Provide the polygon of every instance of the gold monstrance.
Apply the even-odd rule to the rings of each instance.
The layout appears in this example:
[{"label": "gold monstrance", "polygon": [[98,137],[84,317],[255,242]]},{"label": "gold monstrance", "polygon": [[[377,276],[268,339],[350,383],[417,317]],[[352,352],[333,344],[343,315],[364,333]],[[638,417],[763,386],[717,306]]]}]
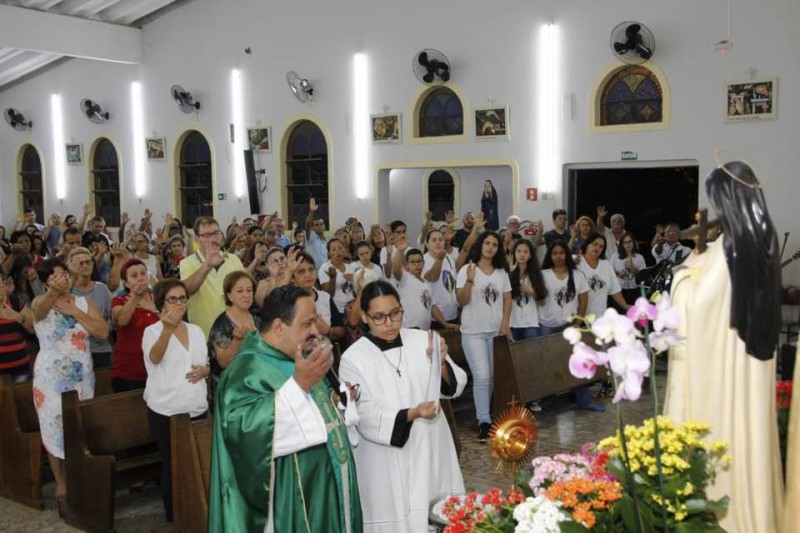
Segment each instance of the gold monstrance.
[{"label": "gold monstrance", "polygon": [[511,494],[517,492],[517,485],[516,478],[517,468],[528,461],[533,452],[533,448],[538,436],[538,431],[535,418],[531,411],[519,404],[513,397],[508,407],[493,423],[489,433],[490,455],[494,462],[495,469],[501,471],[510,471],[512,482]]}]

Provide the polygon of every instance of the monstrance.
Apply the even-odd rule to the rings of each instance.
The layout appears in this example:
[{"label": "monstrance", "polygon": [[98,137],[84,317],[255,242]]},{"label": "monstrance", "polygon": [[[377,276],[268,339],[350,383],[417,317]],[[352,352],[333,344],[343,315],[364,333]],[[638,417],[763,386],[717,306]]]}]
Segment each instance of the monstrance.
[{"label": "monstrance", "polygon": [[494,462],[495,469],[501,471],[509,471],[512,479],[511,494],[517,492],[517,483],[516,478],[517,468],[527,462],[533,453],[533,448],[538,436],[538,431],[535,418],[532,412],[512,398],[508,408],[498,417],[492,425],[489,433],[490,455]]}]

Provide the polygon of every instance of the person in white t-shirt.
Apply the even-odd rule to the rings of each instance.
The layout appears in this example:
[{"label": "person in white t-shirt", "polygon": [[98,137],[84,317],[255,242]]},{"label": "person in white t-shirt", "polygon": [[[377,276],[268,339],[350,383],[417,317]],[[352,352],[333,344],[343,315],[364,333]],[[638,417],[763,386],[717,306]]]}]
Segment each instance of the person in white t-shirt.
[{"label": "person in white t-shirt", "polygon": [[445,329],[457,331],[460,326],[447,322],[437,305],[433,303],[428,285],[421,276],[424,263],[424,254],[416,248],[410,248],[404,235],[395,245],[395,255],[393,261],[393,275],[404,311],[403,320],[403,327],[429,330],[431,326],[431,317],[435,318],[439,324],[444,325]]},{"label": "person in white t-shirt", "polygon": [[355,243],[354,248],[356,256],[354,261],[347,265],[344,276],[347,281],[353,282],[355,273],[360,270],[372,271],[378,277],[375,279],[385,279],[383,268],[371,262],[371,249],[369,245],[366,241],[362,240]]},{"label": "person in white t-shirt", "polygon": [[395,251],[395,244],[401,240],[406,239],[407,231],[407,226],[402,220],[395,220],[390,225],[391,234],[387,236],[386,243],[380,250],[379,257],[380,266],[384,272],[384,278],[389,279],[392,274],[393,254]]},{"label": "person in white t-shirt", "polygon": [[620,239],[620,245],[617,252],[610,259],[620,284],[622,291],[623,297],[629,304],[633,304],[640,294],[636,279],[636,275],[642,270],[646,268],[646,263],[644,258],[639,252],[635,236],[630,232],[625,232]]},{"label": "person in white t-shirt", "polygon": [[547,292],[533,244],[527,240],[522,240],[517,242],[512,251],[514,262],[510,268],[509,277],[512,290],[512,305],[510,319],[511,336],[517,341],[538,337],[539,331],[538,302],[546,298]]},{"label": "person in white t-shirt", "polygon": [[601,317],[608,307],[608,298],[611,297],[614,301],[624,312],[631,306],[623,298],[618,280],[612,265],[604,256],[606,241],[606,237],[596,232],[587,238],[581,247],[582,258],[577,267],[579,271],[583,273],[589,286],[586,314],[593,314],[597,317]]},{"label": "person in white t-shirt", "polygon": [[[438,306],[447,322],[458,323],[459,308],[456,296],[456,276],[457,272],[455,262],[448,256],[444,247],[444,238],[442,232],[438,230],[431,230],[426,237],[426,246],[428,250],[424,257],[423,277],[428,284],[433,303]],[[435,325],[432,326],[437,329]]]},{"label": "person in white t-shirt", "polygon": [[544,302],[540,304],[539,313],[540,335],[546,335],[562,332],[571,322],[571,316],[576,315],[583,316],[586,311],[589,287],[583,274],[577,271],[571,252],[563,241],[558,240],[551,242],[542,264],[542,274],[548,294]]},{"label": "person in white t-shirt", "polygon": [[509,334],[509,323],[512,303],[509,277],[505,270],[506,260],[502,248],[500,237],[495,232],[487,231],[480,235],[470,251],[469,262],[459,270],[456,283],[458,303],[462,306],[461,329],[462,346],[473,377],[473,396],[479,427],[478,441],[486,442],[491,424],[490,403],[493,386],[493,345],[495,336]]},{"label": "person in white t-shirt", "polygon": [[315,285],[317,273],[313,258],[308,252],[300,252],[297,257],[298,266],[292,276],[292,283],[311,294],[315,304],[317,316],[315,324],[319,333],[328,337],[333,340],[337,340],[343,337],[345,333],[344,320],[327,292],[315,289]]},{"label": "person in white t-shirt", "polygon": [[347,270],[347,266],[344,261],[345,247],[341,240],[333,238],[328,240],[327,245],[327,251],[329,260],[325,262],[319,267],[318,276],[321,288],[332,296],[333,301],[340,313],[344,314],[347,304],[355,298],[355,292],[353,283],[345,278],[345,274]]}]

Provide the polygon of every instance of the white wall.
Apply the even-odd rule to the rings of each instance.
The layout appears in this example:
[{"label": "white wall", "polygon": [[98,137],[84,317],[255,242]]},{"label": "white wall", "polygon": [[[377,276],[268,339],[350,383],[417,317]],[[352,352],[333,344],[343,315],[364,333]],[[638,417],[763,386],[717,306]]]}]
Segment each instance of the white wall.
[{"label": "white wall", "polygon": [[[108,135],[121,151],[123,207],[135,217],[147,206],[159,213],[175,209],[174,143],[185,129],[195,126],[210,137],[214,156],[216,217],[224,219],[247,212],[247,203],[236,201],[232,181],[232,154],[227,134],[230,121],[229,72],[235,66],[243,71],[246,125],[271,125],[277,148],[288,125],[302,115],[316,118],[330,138],[334,226],[353,212],[368,223],[376,220],[378,169],[405,166],[429,167],[424,162],[461,162],[470,166],[484,162],[513,161],[519,173],[518,198],[531,186],[542,187],[536,164],[536,41],[541,24],[551,19],[560,27],[561,93],[574,96],[574,118],[559,116],[561,144],[560,163],[616,161],[623,150],[637,151],[641,160],[698,159],[702,176],[714,166],[713,150],[724,148],[753,163],[764,180],[771,213],[780,231],[793,231],[789,249],[800,248],[800,233],[794,211],[798,188],[800,113],[797,100],[800,78],[795,59],[800,51],[800,4],[791,0],[733,1],[732,49],[723,54],[712,51],[712,44],[726,37],[727,0],[646,0],[634,3],[624,0],[551,2],[544,0],[509,0],[491,5],[479,0],[410,0],[392,3],[353,0],[240,1],[235,3],[195,0],[144,27],[144,63],[133,67],[75,59],[0,93],[0,108],[16,107],[35,122],[33,131],[25,134],[0,126],[0,182],[8,192],[16,187],[16,154],[28,139],[43,151],[46,185],[45,211],[77,212],[88,197],[88,166],[67,168],[68,195],[62,204],[55,197],[49,124],[49,95],[58,90],[64,99],[66,141],[83,142],[85,150],[99,135]],[[587,114],[593,85],[615,63],[607,46],[611,29],[623,20],[640,20],[654,32],[657,44],[654,60],[666,76],[673,100],[670,129],[640,133],[589,133]],[[452,60],[453,80],[470,109],[491,101],[510,106],[511,139],[506,142],[474,142],[468,120],[466,143],[420,144],[409,142],[410,110],[421,87],[411,72],[411,58],[424,46],[442,50]],[[370,113],[403,112],[403,144],[368,147],[373,174],[367,199],[357,201],[353,182],[352,57],[358,51],[368,54],[370,73]],[[725,81],[747,79],[752,68],[758,76],[779,76],[777,120],[752,123],[724,124]],[[168,161],[147,163],[149,189],[141,202],[134,197],[130,166],[133,140],[129,130],[129,83],[136,79],[143,81],[146,113],[145,133],[167,136]],[[268,169],[270,188],[261,202],[265,213],[279,208],[279,155],[277,150],[257,157],[256,165]],[[302,104],[292,97],[283,77],[290,68],[310,79],[317,90],[313,104]],[[78,101],[86,96],[97,100],[113,113],[111,123],[95,127],[78,114]],[[168,95],[169,86],[176,83],[191,91],[203,106],[198,116],[181,114]],[[519,203],[520,216],[548,221],[551,209],[562,202],[558,191],[555,200]],[[0,194],[0,220],[8,226],[17,211],[17,194]],[[800,278],[800,266],[788,266],[786,276]],[[228,194],[227,201],[216,201],[219,192]],[[701,189],[701,205],[708,204]]]}]

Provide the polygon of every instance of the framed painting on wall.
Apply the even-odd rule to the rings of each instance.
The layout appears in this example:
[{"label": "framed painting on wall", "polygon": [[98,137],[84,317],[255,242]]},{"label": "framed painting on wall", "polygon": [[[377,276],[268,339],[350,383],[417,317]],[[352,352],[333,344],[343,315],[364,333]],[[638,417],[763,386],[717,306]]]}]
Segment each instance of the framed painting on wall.
[{"label": "framed painting on wall", "polygon": [[148,160],[163,160],[166,158],[165,139],[164,137],[148,137],[146,140],[146,151]]},{"label": "framed painting on wall", "polygon": [[726,87],[727,100],[726,115],[726,122],[735,122],[753,120],[769,120],[776,119],[777,78],[762,78],[758,79],[736,82],[727,82]]},{"label": "framed painting on wall", "polygon": [[66,153],[66,159],[68,164],[79,165],[83,164],[83,155],[82,144],[76,143],[68,143],[65,145]]},{"label": "framed painting on wall", "polygon": [[501,107],[479,108],[474,109],[475,133],[476,140],[507,140],[509,136],[508,123],[508,106]]},{"label": "framed painting on wall", "polygon": [[271,135],[271,128],[268,127],[264,128],[247,128],[249,148],[254,151],[271,152],[272,148]]},{"label": "framed painting on wall", "polygon": [[370,119],[371,121],[372,141],[376,144],[401,143],[401,115],[398,113],[391,114],[371,115]]}]

